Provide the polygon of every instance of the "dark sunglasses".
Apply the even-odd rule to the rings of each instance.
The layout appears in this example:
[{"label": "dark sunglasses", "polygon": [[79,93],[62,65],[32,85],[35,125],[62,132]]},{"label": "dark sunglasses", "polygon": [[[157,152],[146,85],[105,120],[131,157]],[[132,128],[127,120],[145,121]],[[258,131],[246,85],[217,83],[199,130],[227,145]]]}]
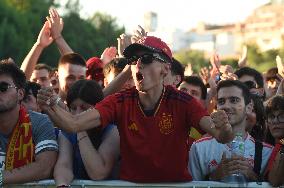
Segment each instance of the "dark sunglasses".
[{"label": "dark sunglasses", "polygon": [[243,83],[250,89],[257,89],[257,86],[255,82],[251,81],[247,81]]},{"label": "dark sunglasses", "polygon": [[138,60],[139,60],[144,64],[149,64],[153,62],[153,60],[156,60],[154,59],[161,61],[165,63],[167,63],[167,61],[162,58],[157,54],[143,54],[145,55],[138,56],[134,56],[129,59],[128,60],[128,64],[133,64],[133,62],[136,62],[134,63],[135,65]]},{"label": "dark sunglasses", "polygon": [[17,87],[5,82],[0,82],[0,91],[2,92],[6,92],[9,88],[13,88],[17,89]]}]

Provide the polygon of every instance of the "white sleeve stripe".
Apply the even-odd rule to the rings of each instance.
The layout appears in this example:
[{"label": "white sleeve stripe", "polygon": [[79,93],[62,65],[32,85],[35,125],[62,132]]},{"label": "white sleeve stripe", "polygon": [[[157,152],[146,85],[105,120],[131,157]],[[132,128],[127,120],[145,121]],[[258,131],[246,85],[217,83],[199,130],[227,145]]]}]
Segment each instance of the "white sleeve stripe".
[{"label": "white sleeve stripe", "polygon": [[44,140],[40,142],[35,146],[35,149],[37,149],[43,146],[44,145],[51,144],[58,145],[57,142],[58,141],[52,140]]},{"label": "white sleeve stripe", "polygon": [[39,148],[38,147],[35,151],[35,155],[36,154],[42,150],[47,148],[51,149],[52,148],[54,150],[58,150],[58,146],[56,145],[52,145],[54,144],[50,145],[52,144],[44,146],[43,146]]},{"label": "white sleeve stripe", "polygon": [[58,145],[56,141],[54,140],[46,140],[39,142],[35,147],[35,153],[37,153],[43,149],[48,148],[53,148],[57,150],[58,150]]}]

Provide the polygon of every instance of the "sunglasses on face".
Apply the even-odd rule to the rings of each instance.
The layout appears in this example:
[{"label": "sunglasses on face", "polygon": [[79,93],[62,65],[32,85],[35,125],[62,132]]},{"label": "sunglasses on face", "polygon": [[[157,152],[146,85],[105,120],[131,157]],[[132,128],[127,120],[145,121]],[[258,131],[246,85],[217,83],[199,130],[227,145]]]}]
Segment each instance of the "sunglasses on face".
[{"label": "sunglasses on face", "polygon": [[134,64],[136,64],[138,60],[142,61],[140,62],[144,64],[149,64],[153,62],[155,59],[161,61],[165,63],[167,63],[166,61],[157,54],[143,54],[145,55],[138,56],[134,56],[129,59],[128,60],[128,64],[133,64],[133,62],[135,62]]},{"label": "sunglasses on face", "polygon": [[13,88],[17,89],[17,87],[5,82],[0,82],[0,91],[2,92],[6,92],[9,88]]}]

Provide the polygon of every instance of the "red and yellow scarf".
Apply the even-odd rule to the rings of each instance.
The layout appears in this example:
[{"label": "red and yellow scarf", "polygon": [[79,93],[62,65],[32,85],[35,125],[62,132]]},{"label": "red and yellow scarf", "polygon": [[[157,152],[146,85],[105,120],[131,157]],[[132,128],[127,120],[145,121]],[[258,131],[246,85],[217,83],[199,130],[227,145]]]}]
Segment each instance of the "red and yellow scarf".
[{"label": "red and yellow scarf", "polygon": [[6,155],[5,170],[11,170],[25,165],[30,163],[35,160],[34,159],[34,146],[32,136],[32,126],[30,120],[29,115],[26,110],[22,105],[20,108],[19,115],[19,119],[16,125],[13,130],[12,134],[9,140],[9,142],[7,146],[7,151]]}]

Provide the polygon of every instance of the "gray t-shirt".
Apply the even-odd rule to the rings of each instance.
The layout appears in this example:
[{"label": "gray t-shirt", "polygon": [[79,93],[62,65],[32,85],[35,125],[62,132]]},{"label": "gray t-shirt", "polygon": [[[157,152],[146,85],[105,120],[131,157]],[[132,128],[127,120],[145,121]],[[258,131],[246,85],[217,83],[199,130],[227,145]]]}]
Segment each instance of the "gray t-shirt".
[{"label": "gray t-shirt", "polygon": [[[35,146],[35,155],[36,155],[44,151],[58,151],[58,145],[56,139],[54,128],[52,123],[47,115],[39,113],[32,111],[28,111],[30,118],[32,126],[32,132],[33,142]],[[9,139],[9,135],[5,135],[0,133],[0,169],[4,170],[5,166],[5,163],[6,149]]]}]

